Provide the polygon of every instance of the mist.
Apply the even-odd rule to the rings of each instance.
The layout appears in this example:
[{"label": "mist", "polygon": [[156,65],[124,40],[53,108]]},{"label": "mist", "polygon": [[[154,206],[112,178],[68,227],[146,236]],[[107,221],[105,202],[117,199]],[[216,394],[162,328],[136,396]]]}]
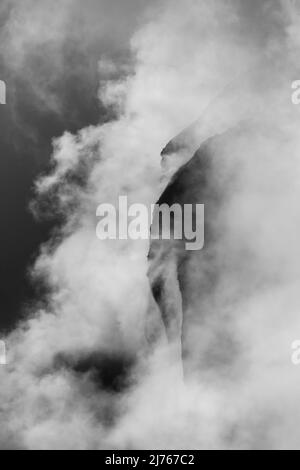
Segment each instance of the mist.
[{"label": "mist", "polygon": [[[67,132],[53,141],[52,171],[36,180],[34,210],[38,216],[39,207],[63,214],[64,223],[43,246],[31,270],[32,281],[47,284],[46,297],[15,330],[6,337],[9,365],[0,368],[1,427],[0,440],[2,448],[46,449],[286,449],[299,447],[297,399],[300,391],[299,371],[291,362],[291,344],[300,336],[299,309],[299,213],[300,139],[298,130],[299,108],[291,103],[292,81],[297,79],[297,60],[300,37],[298,26],[300,15],[295,2],[243,1],[154,2],[149,8],[143,7],[141,23],[127,26],[137,2],[92,2],[83,9],[76,1],[61,2],[45,39],[55,50],[55,68],[51,59],[36,78],[30,75],[30,61],[38,48],[39,32],[45,25],[44,15],[51,2],[35,2],[34,16],[25,23],[22,6],[8,26],[11,47],[16,47],[16,59],[12,65],[13,73],[31,82],[38,100],[60,113],[60,105],[52,91],[62,66],[61,40],[82,47],[85,28],[98,54],[98,40],[110,36],[109,22],[103,26],[94,21],[94,8],[113,9],[111,14],[126,18],[109,49],[126,37],[130,43],[129,56],[99,54],[99,103],[114,112],[110,120],[81,129],[75,134]],[[233,128],[246,119],[253,120],[259,130],[236,139],[234,131],[229,137],[215,182],[216,186],[224,184],[224,176],[234,173],[236,182],[230,188],[230,202],[217,222],[221,231],[218,261],[227,268],[215,299],[203,295],[198,301],[215,312],[191,338],[190,348],[200,355],[218,346],[217,355],[226,357],[221,368],[213,363],[194,374],[183,384],[172,348],[167,342],[157,308],[152,298],[147,277],[148,241],[115,240],[101,241],[96,238],[96,209],[102,202],[117,205],[119,195],[126,195],[130,203],[155,204],[169,177],[209,138]],[[170,153],[162,170],[160,153],[174,136],[179,136],[180,149]],[[79,29],[77,20],[68,29],[70,36],[66,38],[65,26],[70,20],[70,4],[85,19]],[[238,345],[228,360],[227,341],[216,342],[221,328]],[[159,340],[149,344],[149,333],[159,331]],[[239,287],[234,276],[237,265],[241,274]],[[202,275],[200,265],[192,275]],[[242,156],[236,166],[237,153]]]}]

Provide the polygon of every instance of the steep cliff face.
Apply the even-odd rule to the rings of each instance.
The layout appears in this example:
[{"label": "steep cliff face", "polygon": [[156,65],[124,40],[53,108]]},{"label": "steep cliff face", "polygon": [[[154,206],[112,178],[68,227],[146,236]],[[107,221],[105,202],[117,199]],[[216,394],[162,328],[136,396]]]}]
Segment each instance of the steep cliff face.
[{"label": "steep cliff face", "polygon": [[[235,358],[238,354],[238,340],[232,336],[230,328],[231,312],[235,307],[271,281],[272,276],[270,272],[261,269],[261,256],[255,251],[256,244],[260,244],[260,231],[255,231],[255,216],[251,208],[251,197],[262,198],[262,203],[266,204],[264,196],[264,183],[269,186],[267,170],[269,159],[274,157],[272,145],[267,151],[263,140],[272,141],[273,128],[265,125],[263,135],[259,124],[252,121],[246,121],[223,133],[209,138],[198,148],[191,159],[177,170],[158,201],[158,206],[179,204],[182,208],[188,204],[205,204],[205,244],[203,249],[198,251],[189,251],[185,250],[184,237],[180,241],[173,237],[169,240],[151,240],[149,256],[149,276],[154,297],[159,307],[169,340],[181,343],[183,357],[186,369],[201,370],[209,368],[234,369]],[[171,152],[179,148],[176,140],[167,146]],[[271,210],[272,199],[268,198],[267,202]],[[249,152],[249,148],[256,149],[256,153]],[[255,159],[259,176],[255,173]],[[169,154],[166,148],[162,154]]]}]

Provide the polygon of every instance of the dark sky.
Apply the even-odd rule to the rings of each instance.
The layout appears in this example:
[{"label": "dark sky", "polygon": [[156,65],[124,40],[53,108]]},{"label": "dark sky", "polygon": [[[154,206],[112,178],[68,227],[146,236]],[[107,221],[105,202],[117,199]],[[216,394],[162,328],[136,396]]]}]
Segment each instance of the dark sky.
[{"label": "dark sky", "polygon": [[[27,278],[27,268],[34,259],[40,244],[49,238],[49,232],[56,221],[35,221],[29,209],[29,203],[33,196],[33,182],[39,174],[49,169],[49,158],[51,154],[51,141],[53,137],[61,135],[66,130],[75,131],[88,124],[97,122],[99,117],[99,105],[97,99],[97,77],[96,72],[91,82],[91,87],[82,100],[80,93],[76,88],[78,80],[70,78],[59,91],[66,104],[66,110],[63,115],[59,115],[46,109],[43,111],[32,103],[30,93],[22,86],[14,97],[13,105],[11,99],[11,82],[7,80],[7,105],[0,106],[0,123],[1,127],[0,142],[0,202],[1,224],[0,246],[1,272],[0,317],[0,328],[10,328],[24,310],[24,303],[29,301],[34,293]],[[16,112],[20,123],[24,123],[24,127],[17,125],[14,116]],[[75,109],[68,113],[67,109],[73,105]],[[2,76],[5,80],[5,68],[2,68]],[[95,60],[95,72],[98,64]]]},{"label": "dark sky", "polygon": [[[30,304],[37,295],[36,289],[29,280],[28,269],[34,260],[42,243],[47,240],[53,227],[57,224],[57,220],[35,220],[28,207],[34,195],[33,188],[37,176],[49,170],[53,138],[61,135],[65,131],[74,132],[90,124],[107,121],[111,116],[111,112],[103,107],[98,99],[99,79],[99,60],[103,57],[107,59],[118,57],[120,64],[127,60],[129,39],[137,23],[138,8],[145,4],[144,0],[138,3],[134,0],[127,2],[127,19],[122,13],[123,8],[119,1],[89,0],[83,9],[82,2],[72,1],[72,10],[68,11],[65,0],[58,2],[28,0],[22,1],[4,0],[0,7],[1,42],[0,53],[0,79],[7,83],[7,105],[0,105],[0,204],[1,224],[0,247],[1,285],[0,302],[0,330],[12,329],[18,319],[30,313]],[[29,14],[33,6],[35,15]]]}]

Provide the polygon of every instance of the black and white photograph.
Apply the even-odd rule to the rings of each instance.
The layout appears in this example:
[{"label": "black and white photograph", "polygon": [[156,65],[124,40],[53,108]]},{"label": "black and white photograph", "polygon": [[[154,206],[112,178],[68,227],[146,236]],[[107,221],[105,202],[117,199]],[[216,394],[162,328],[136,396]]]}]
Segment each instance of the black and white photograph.
[{"label": "black and white photograph", "polygon": [[100,450],[104,465],[132,468],[200,465],[200,451],[300,450],[300,1],[291,0],[0,0],[0,451]]}]

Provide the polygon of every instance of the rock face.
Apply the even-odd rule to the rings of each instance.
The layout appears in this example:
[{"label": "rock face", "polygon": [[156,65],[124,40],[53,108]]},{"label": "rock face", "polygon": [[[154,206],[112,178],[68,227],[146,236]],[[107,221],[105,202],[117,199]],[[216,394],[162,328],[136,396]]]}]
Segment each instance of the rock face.
[{"label": "rock face", "polygon": [[[251,174],[249,177],[249,152],[245,151],[250,141],[255,147],[259,147],[260,128],[251,122],[243,122],[229,130],[206,140],[187,163],[181,166],[174,175],[158,201],[158,205],[189,204],[205,204],[205,247],[200,251],[187,251],[184,247],[184,240],[152,240],[149,253],[149,277],[154,298],[158,305],[169,341],[180,343],[185,372],[206,369],[212,366],[224,370],[227,366],[231,367],[238,352],[238,341],[233,337],[230,325],[230,312],[234,305],[250,293],[251,289],[257,289],[262,277],[251,250],[253,239],[250,244],[238,227],[236,203],[241,199],[245,201],[249,195],[246,191],[243,197],[243,185],[251,187]],[[168,155],[168,148],[172,154],[178,147],[177,141],[169,143],[162,155]]]}]

